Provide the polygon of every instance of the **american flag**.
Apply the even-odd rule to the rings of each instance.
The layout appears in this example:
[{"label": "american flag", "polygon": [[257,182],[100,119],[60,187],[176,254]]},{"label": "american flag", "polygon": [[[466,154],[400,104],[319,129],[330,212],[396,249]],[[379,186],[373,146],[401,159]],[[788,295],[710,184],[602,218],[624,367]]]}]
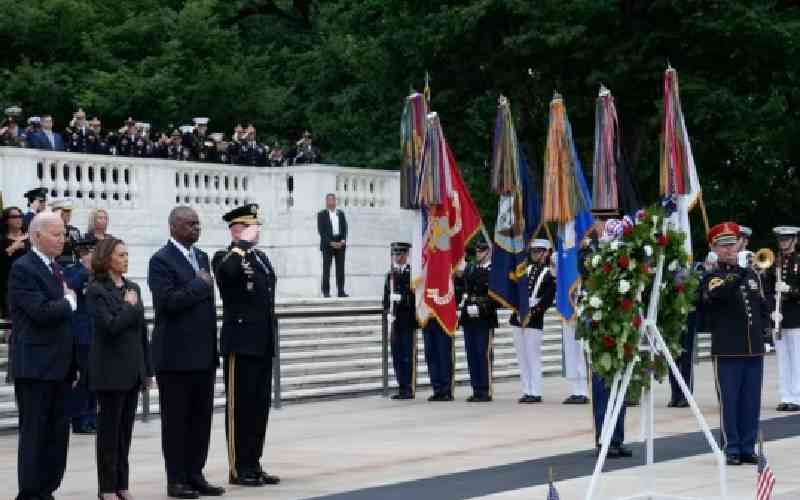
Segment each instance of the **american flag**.
[{"label": "american flag", "polygon": [[560,500],[560,498],[558,493],[553,483],[551,482],[550,481],[549,486],[547,500]]},{"label": "american flag", "polygon": [[775,482],[775,477],[763,452],[763,446],[761,452],[759,455],[758,468],[756,500],[771,500]]}]

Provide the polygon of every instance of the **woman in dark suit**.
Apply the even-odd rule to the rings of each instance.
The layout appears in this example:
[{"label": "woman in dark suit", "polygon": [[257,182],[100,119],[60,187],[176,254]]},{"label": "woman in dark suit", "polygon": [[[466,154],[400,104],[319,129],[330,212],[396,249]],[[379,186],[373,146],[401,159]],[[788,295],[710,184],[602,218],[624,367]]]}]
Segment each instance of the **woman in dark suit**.
[{"label": "woman in dark suit", "polygon": [[142,386],[149,388],[152,384],[152,369],[143,308],[139,286],[123,277],[128,268],[128,253],[126,245],[120,240],[112,237],[99,241],[92,259],[92,268],[95,278],[88,288],[87,301],[94,321],[95,333],[90,350],[90,387],[96,394],[100,409],[98,419],[96,445],[99,491],[98,497],[104,500],[133,500],[128,488],[129,463],[128,458],[139,391]]}]

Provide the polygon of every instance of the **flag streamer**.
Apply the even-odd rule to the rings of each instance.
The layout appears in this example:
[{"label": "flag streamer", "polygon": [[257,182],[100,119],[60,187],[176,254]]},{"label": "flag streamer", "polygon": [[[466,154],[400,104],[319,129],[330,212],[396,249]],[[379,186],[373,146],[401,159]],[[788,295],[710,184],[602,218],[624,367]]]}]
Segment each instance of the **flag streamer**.
[{"label": "flag streamer", "polygon": [[596,116],[593,167],[593,190],[592,205],[595,210],[619,212],[619,198],[617,174],[618,166],[621,162],[621,147],[619,135],[619,125],[614,98],[609,90],[603,86],[596,101]]},{"label": "flag streamer", "polygon": [[419,207],[417,203],[418,197],[417,186],[426,126],[428,109],[427,98],[422,94],[415,92],[407,97],[401,121],[401,149],[403,157],[400,170],[401,184],[401,208],[408,209],[415,209]]}]

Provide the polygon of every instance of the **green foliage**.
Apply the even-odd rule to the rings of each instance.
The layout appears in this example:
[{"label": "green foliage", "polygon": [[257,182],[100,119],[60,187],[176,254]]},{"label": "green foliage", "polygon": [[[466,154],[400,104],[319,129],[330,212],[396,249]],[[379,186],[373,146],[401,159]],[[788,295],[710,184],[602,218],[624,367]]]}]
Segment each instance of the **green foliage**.
[{"label": "green foliage", "polygon": [[[667,60],[680,71],[683,107],[712,223],[731,218],[755,227],[755,246],[767,243],[769,226],[792,220],[794,195],[800,187],[798,171],[800,120],[800,5],[782,0],[640,1],[632,0],[445,0],[434,2],[415,0],[142,0],[132,3],[91,0],[0,0],[0,79],[0,105],[21,104],[27,113],[54,112],[57,124],[65,124],[78,105],[101,117],[107,127],[116,127],[129,115],[161,127],[180,124],[199,114],[212,117],[211,130],[229,132],[238,120],[253,120],[263,140],[295,138],[305,127],[313,130],[327,158],[358,166],[395,169],[399,163],[398,130],[403,98],[411,86],[421,89],[425,72],[430,70],[434,109],[440,113],[445,131],[487,224],[493,224],[496,199],[486,188],[495,102],[500,93],[508,96],[517,116],[518,133],[538,174],[546,135],[548,102],[555,89],[564,94],[585,173],[590,174],[594,121],[594,97],[601,81],[616,94],[628,162],[644,200],[656,199],[662,76]],[[695,240],[703,245],[702,224],[695,220]]]}]

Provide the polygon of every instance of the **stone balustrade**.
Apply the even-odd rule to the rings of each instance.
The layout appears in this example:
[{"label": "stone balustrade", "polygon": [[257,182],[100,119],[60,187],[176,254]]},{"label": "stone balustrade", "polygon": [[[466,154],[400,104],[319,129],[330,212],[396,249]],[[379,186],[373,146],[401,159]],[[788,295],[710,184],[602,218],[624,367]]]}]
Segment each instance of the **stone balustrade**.
[{"label": "stone balustrade", "polygon": [[[320,294],[321,261],[315,215],[324,205],[324,195],[334,192],[348,219],[349,232],[346,265],[348,294],[364,296],[378,296],[382,293],[383,275],[388,264],[388,246],[391,241],[402,240],[411,241],[409,214],[399,208],[399,172],[326,165],[303,165],[287,167],[257,168],[229,165],[68,153],[0,147],[0,189],[6,206],[17,205],[25,210],[24,191],[41,186],[47,188],[52,198],[70,197],[75,206],[72,224],[85,231],[89,211],[96,208],[108,210],[110,220],[109,232],[126,241],[131,255],[130,276],[141,283],[145,280],[148,257],[168,239],[167,215],[178,204],[190,205],[198,211],[202,225],[200,247],[210,253],[225,247],[229,241],[227,228],[220,216],[234,207],[249,202],[259,203],[264,224],[260,246],[271,258],[279,278],[278,294],[283,297],[314,297]],[[293,182],[293,191],[289,191],[289,177]]]}]

